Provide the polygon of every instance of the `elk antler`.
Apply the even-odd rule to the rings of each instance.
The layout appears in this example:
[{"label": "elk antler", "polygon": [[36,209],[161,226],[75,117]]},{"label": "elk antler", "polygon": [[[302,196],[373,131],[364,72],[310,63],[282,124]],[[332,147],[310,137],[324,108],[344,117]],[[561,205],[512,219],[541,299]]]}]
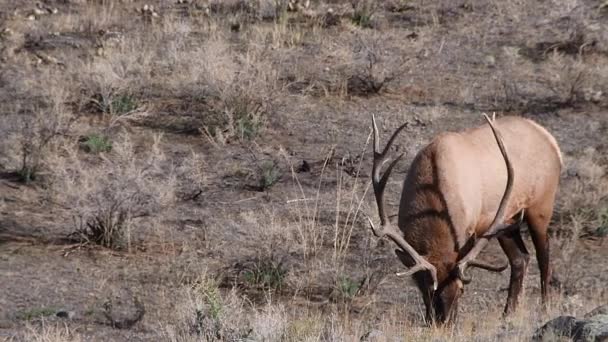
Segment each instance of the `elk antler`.
[{"label": "elk antler", "polygon": [[[523,210],[519,220],[515,223],[510,225],[505,223],[505,210],[511,194],[513,186],[513,168],[507,152],[501,135],[494,125],[495,117],[491,119],[484,113],[483,115],[490,126],[501,153],[505,161],[507,172],[507,182],[504,194],[500,202],[499,207],[493,221],[485,234],[483,234],[473,247],[458,263],[456,267],[458,277],[465,283],[469,283],[472,279],[464,274],[466,270],[469,266],[475,266],[479,267],[479,262],[473,261],[488,243],[489,239],[502,231],[511,229],[520,225],[523,219]],[[492,271],[498,270],[502,271],[505,268],[499,267],[494,268],[490,267],[480,267]]]},{"label": "elk antler", "polygon": [[384,190],[391,172],[395,165],[402,158],[403,152],[390,163],[384,174],[380,177],[380,170],[383,165],[388,159],[388,152],[396,137],[409,123],[403,124],[393,133],[382,152],[380,152],[379,143],[379,134],[374,115],[372,115],[373,135],[373,145],[374,151],[373,155],[372,182],[381,224],[381,229],[377,229],[370,218],[368,218],[372,231],[377,237],[382,237],[387,236],[415,261],[415,265],[405,272],[398,273],[399,276],[410,275],[422,270],[428,270],[433,280],[433,289],[436,290],[438,285],[436,268],[421,256],[404,238],[396,227],[390,223],[384,207]]}]

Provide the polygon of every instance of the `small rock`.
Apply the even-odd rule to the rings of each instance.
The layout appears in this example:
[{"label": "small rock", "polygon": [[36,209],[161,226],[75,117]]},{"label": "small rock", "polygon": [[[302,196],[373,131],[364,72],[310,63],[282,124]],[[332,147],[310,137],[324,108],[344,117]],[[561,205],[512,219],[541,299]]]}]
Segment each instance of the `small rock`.
[{"label": "small rock", "polygon": [[565,336],[573,336],[578,327],[578,321],[575,317],[571,316],[560,316],[548,322],[536,331],[533,337],[533,341],[543,341],[543,337],[550,335]]},{"label": "small rock", "polygon": [[485,59],[485,62],[486,66],[490,67],[494,67],[496,63],[496,60],[494,56],[490,55],[486,55],[484,59]]},{"label": "small rock", "polygon": [[323,26],[326,27],[336,26],[340,24],[341,20],[339,15],[335,14],[332,8],[329,8],[323,17]]},{"label": "small rock", "polygon": [[558,336],[562,336],[567,337],[576,342],[591,342],[608,341],[608,314],[603,313],[608,307],[604,306],[598,308],[587,314],[585,319],[578,319],[572,316],[560,316],[548,322],[536,331],[533,337],[533,341],[540,341],[551,340]]},{"label": "small rock", "polygon": [[74,312],[72,311],[61,310],[56,313],[56,315],[57,317],[67,319],[72,319],[74,316]]}]

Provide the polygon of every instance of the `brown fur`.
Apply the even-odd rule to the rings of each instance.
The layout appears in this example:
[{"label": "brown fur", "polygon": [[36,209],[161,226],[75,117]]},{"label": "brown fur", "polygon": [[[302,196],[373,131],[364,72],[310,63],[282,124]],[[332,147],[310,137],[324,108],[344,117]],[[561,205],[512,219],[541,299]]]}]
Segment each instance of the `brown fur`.
[{"label": "brown fur", "polygon": [[[437,276],[440,283],[448,279],[465,245],[473,235],[480,236],[485,233],[495,216],[506,187],[507,175],[506,166],[489,125],[485,124],[463,132],[441,134],[419,152],[412,164],[405,180],[400,204],[398,225],[406,240],[437,269]],[[537,257],[541,258],[538,243],[545,243],[546,231],[558,185],[562,164],[561,153],[555,139],[542,127],[530,120],[518,117],[504,117],[496,120],[495,126],[501,133],[514,169],[513,191],[507,206],[506,217],[513,217],[524,208],[537,251]],[[445,288],[455,296],[462,285],[459,281]],[[548,277],[548,251],[546,265]],[[447,298],[454,303],[457,298]],[[503,247],[508,255],[516,252],[510,253]]]}]

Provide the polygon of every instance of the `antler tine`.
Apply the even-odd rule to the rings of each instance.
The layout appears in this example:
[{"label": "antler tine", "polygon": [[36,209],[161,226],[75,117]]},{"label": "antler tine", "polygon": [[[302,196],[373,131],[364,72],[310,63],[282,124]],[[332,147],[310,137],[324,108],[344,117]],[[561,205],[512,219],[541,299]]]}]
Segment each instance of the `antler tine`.
[{"label": "antler tine", "polygon": [[372,230],[376,236],[381,237],[386,236],[390,238],[393,242],[413,259],[416,264],[404,272],[397,273],[398,276],[411,275],[422,270],[429,270],[433,282],[433,289],[436,290],[438,285],[437,274],[436,268],[425,259],[402,237],[398,231],[396,231],[391,225],[384,226],[380,234],[379,234],[370,218],[368,218]]},{"label": "antler tine", "polygon": [[[467,263],[466,270],[470,267],[474,267],[486,270],[491,272],[500,273],[507,269],[509,263],[505,263],[501,265],[494,265],[479,261],[475,260],[472,260]],[[469,284],[472,280],[472,276],[467,276],[464,272],[457,268],[457,275],[460,280],[465,284]]]},{"label": "antler tine", "polygon": [[388,220],[388,217],[384,209],[384,190],[393,169],[399,160],[403,157],[404,153],[402,153],[390,163],[384,174],[380,176],[381,167],[388,159],[388,153],[397,136],[409,123],[404,123],[393,133],[384,149],[380,153],[379,140],[379,133],[374,115],[372,113],[373,139],[374,154],[373,159],[372,178],[374,191],[382,225],[385,225]]},{"label": "antler tine", "polygon": [[370,217],[368,217],[371,229],[377,237],[387,236],[396,243],[399,248],[412,257],[415,263],[408,271],[400,273],[398,275],[410,275],[422,270],[428,270],[433,280],[433,289],[436,289],[438,284],[437,279],[436,268],[421,256],[403,237],[400,232],[391,225],[386,214],[384,206],[384,191],[390,175],[397,162],[403,157],[404,153],[401,154],[391,162],[382,176],[380,176],[381,167],[388,159],[388,153],[397,136],[409,123],[406,123],[400,126],[391,136],[381,153],[380,150],[379,133],[374,114],[372,116],[373,140],[373,146],[374,150],[372,172],[372,180],[376,201],[381,222],[381,229],[376,229]]},{"label": "antler tine", "polygon": [[473,261],[469,262],[469,267],[474,267],[483,269],[489,271],[493,272],[500,273],[507,269],[508,265],[507,261],[504,264],[500,265],[494,265],[479,261],[475,260],[471,260]]},{"label": "antler tine", "polygon": [[467,254],[461,259],[456,268],[457,276],[465,283],[470,282],[472,279],[464,274],[468,266],[474,266],[473,260],[487,244],[490,238],[498,232],[510,226],[519,225],[522,217],[520,215],[520,221],[512,225],[508,225],[504,223],[505,219],[505,213],[507,204],[510,198],[513,186],[514,171],[501,135],[494,125],[495,117],[491,120],[488,115],[483,113],[486,120],[490,126],[506,165],[507,171],[507,182],[506,187],[495,216],[490,226],[486,232]]},{"label": "antler tine", "polygon": [[417,272],[425,269],[425,265],[421,264],[417,264],[419,265],[414,266],[406,271],[402,272],[399,272],[395,273],[395,275],[400,277],[405,276],[410,276],[416,273]]},{"label": "antler tine", "polygon": [[375,115],[372,114],[372,122],[374,135],[373,139],[374,151],[374,156],[378,158],[377,162],[381,165],[388,160],[387,156],[390,148],[394,142],[397,136],[403,129],[409,125],[409,122],[405,122],[405,123],[398,127],[389,139],[384,149],[380,152],[379,132],[376,124]]}]

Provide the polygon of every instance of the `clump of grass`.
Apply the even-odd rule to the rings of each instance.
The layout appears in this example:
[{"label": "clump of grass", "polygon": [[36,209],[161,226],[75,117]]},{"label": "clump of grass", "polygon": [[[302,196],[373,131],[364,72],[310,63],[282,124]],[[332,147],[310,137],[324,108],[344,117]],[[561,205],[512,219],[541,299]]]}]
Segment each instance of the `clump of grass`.
[{"label": "clump of grass", "polygon": [[110,110],[113,115],[122,115],[137,109],[138,103],[134,96],[127,94],[118,94],[112,98]]},{"label": "clump of grass", "polygon": [[104,152],[110,152],[112,148],[112,143],[110,139],[106,136],[97,134],[90,134],[84,139],[83,145],[86,151],[90,153],[96,154]]},{"label": "clump of grass", "polygon": [[359,290],[360,286],[359,282],[358,282],[347,276],[342,276],[338,278],[337,288],[342,298],[351,299],[355,297]]},{"label": "clump of grass", "polygon": [[204,120],[206,123],[204,129],[205,133],[216,141],[223,144],[235,138],[241,141],[249,141],[253,140],[260,135],[266,125],[267,117],[270,109],[268,105],[272,102],[267,102],[256,95],[247,94],[254,89],[244,89],[244,85],[240,84],[222,90],[218,106],[209,113],[210,117]]},{"label": "clump of grass", "polygon": [[54,315],[57,311],[57,309],[50,307],[41,307],[39,308],[33,308],[22,311],[17,314],[17,318],[21,320],[30,321],[34,319],[46,317]]},{"label": "clump of grass", "polygon": [[598,222],[597,226],[592,234],[600,238],[605,238],[608,234],[608,207],[604,207],[599,209],[597,222]]},{"label": "clump of grass", "polygon": [[[203,278],[196,284],[194,289],[201,295],[207,305],[206,311],[207,311],[211,318],[216,320],[220,318],[224,310],[220,291],[217,283],[211,279]],[[203,315],[202,310],[197,310],[197,317]]]},{"label": "clump of grass", "polygon": [[284,267],[283,262],[277,262],[274,258],[270,257],[256,260],[253,265],[254,266],[244,272],[244,279],[251,285],[266,290],[281,290],[285,284],[286,277],[288,272]]},{"label": "clump of grass", "polygon": [[138,100],[131,94],[112,91],[96,94],[92,97],[91,102],[98,111],[104,114],[112,116],[118,116],[126,114],[138,108],[139,106]]}]

